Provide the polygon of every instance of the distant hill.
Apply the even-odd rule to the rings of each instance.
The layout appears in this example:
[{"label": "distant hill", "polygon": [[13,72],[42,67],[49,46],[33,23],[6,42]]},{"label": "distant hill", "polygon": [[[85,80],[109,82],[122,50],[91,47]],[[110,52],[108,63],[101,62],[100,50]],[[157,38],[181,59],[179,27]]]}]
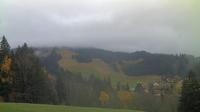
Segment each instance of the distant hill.
[{"label": "distant hill", "polygon": [[115,52],[105,50],[90,48],[37,48],[36,53],[40,56],[43,63],[49,70],[53,71],[54,67],[53,64],[57,63],[63,68],[75,73],[80,73],[85,76],[94,75],[102,78],[107,77],[111,77],[114,82],[121,81],[129,82],[138,81],[144,82],[146,81],[159,80],[161,75],[168,75],[170,76],[175,75],[182,76],[188,73],[191,67],[192,69],[194,63],[196,59],[194,56],[184,55],[178,55],[158,54],[154,54],[144,51],[138,51],[133,53]]},{"label": "distant hill", "polygon": [[[118,71],[122,70],[125,74],[130,76],[135,75],[144,75],[151,74],[170,75],[183,75],[187,74],[188,71],[192,65],[193,60],[196,59],[192,56],[186,55],[177,55],[157,54],[152,54],[145,51],[139,51],[132,53],[113,52],[97,49],[76,49],[72,50],[72,51],[79,55],[74,55],[73,58],[74,59],[81,63],[86,63],[90,62],[94,59],[99,59],[110,65],[114,70]],[[116,66],[119,65],[119,67]]]}]

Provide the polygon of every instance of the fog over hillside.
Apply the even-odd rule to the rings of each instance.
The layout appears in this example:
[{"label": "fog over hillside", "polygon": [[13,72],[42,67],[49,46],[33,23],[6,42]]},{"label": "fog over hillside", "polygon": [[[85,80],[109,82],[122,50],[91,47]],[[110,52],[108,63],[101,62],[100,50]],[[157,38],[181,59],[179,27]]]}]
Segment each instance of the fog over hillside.
[{"label": "fog over hillside", "polygon": [[92,47],[110,50],[131,52],[139,50],[144,50],[156,53],[186,53],[200,56],[199,45],[199,34],[198,30],[200,26],[199,23],[199,2],[196,0],[187,1],[189,0],[83,0],[41,0],[0,0],[0,34],[5,34],[12,46],[15,47],[25,41],[33,46],[59,46],[82,47]]}]

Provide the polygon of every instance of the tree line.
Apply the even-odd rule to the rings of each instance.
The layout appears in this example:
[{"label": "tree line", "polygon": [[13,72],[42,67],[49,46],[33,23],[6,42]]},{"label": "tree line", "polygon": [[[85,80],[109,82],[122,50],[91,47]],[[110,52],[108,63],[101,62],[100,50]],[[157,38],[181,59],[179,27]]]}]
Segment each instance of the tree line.
[{"label": "tree line", "polygon": [[[116,91],[112,86],[110,78],[100,79],[91,74],[87,79],[80,74],[75,74],[67,70],[62,69],[58,64],[59,56],[54,49],[48,56],[44,58],[40,58],[35,54],[34,49],[30,47],[25,43],[21,46],[19,46],[15,49],[11,49],[7,40],[4,35],[1,42],[0,59],[0,101],[9,102],[31,103],[42,104],[62,104],[66,105],[89,106],[116,107],[119,106]],[[122,96],[118,96],[122,99]]]},{"label": "tree line", "polygon": [[[191,63],[195,60],[195,57],[189,55],[183,54],[172,55],[164,54],[154,54],[144,51],[139,51],[131,53],[117,52],[108,51],[104,50],[89,48],[83,48],[81,49],[71,49],[71,50],[80,55],[74,55],[73,58],[77,60],[77,61],[81,63],[84,62],[91,62],[93,58],[94,59],[100,59],[109,64],[111,68],[117,72],[118,71],[122,70],[125,74],[129,76],[138,75],[160,74],[163,75],[180,75],[184,76],[185,75],[189,72]],[[121,70],[120,68],[116,66],[120,66]]]}]

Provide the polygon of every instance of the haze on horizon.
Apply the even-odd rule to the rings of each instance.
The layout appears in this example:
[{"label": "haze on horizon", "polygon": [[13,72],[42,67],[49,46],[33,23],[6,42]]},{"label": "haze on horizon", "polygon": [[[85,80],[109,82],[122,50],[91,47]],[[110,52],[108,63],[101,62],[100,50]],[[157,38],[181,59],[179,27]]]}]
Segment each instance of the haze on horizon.
[{"label": "haze on horizon", "polygon": [[155,53],[185,53],[200,56],[200,36],[199,38],[200,32],[198,31],[200,28],[200,7],[200,2],[196,0],[187,1],[189,0],[0,0],[0,35],[5,34],[12,47],[15,47],[25,42],[33,46],[58,46],[81,47],[92,47],[115,51],[132,52],[140,50],[143,50]]}]

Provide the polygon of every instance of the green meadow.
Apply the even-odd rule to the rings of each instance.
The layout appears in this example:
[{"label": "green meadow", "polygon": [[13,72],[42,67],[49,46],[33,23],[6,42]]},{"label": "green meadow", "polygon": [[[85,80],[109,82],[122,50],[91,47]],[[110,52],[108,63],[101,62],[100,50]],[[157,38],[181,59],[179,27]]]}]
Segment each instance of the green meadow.
[{"label": "green meadow", "polygon": [[110,109],[98,108],[82,107],[66,106],[49,105],[32,104],[13,103],[0,103],[0,112],[143,112],[141,111],[128,110],[120,109]]}]

